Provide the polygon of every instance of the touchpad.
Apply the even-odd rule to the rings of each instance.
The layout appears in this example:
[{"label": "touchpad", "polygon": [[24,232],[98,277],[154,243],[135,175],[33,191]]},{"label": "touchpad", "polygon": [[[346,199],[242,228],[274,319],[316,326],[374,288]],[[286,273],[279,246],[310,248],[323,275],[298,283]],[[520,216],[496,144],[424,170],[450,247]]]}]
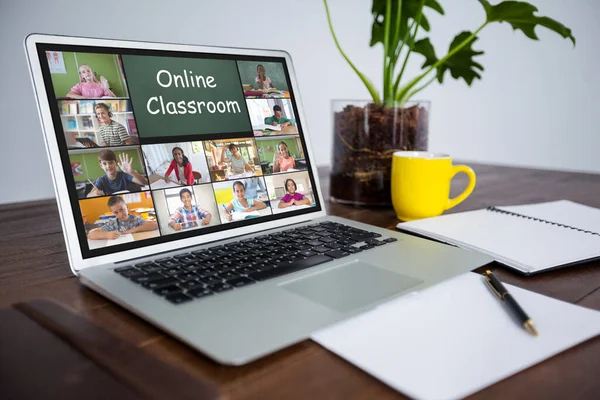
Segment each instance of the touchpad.
[{"label": "touchpad", "polygon": [[282,285],[285,289],[325,306],[340,312],[347,312],[370,305],[422,283],[420,280],[384,269],[364,262],[356,261],[316,275],[311,276]]}]

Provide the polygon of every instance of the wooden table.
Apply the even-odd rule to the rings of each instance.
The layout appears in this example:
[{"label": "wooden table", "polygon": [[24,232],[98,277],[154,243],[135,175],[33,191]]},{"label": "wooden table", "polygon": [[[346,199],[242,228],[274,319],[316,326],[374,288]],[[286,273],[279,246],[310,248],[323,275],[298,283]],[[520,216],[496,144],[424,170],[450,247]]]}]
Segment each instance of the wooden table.
[{"label": "wooden table", "polygon": [[[322,399],[400,399],[404,397],[348,363],[308,340],[246,366],[234,368],[218,365],[109,301],[80,285],[69,269],[55,200],[48,200],[0,206],[0,307],[40,297],[52,298],[72,308],[113,333],[163,360],[186,370],[193,376],[206,378],[218,385],[223,396],[232,399]],[[570,173],[480,165],[473,165],[479,179],[474,194],[462,204],[455,208],[453,212],[477,209],[491,205],[505,205],[567,199],[600,208],[600,175]],[[532,398],[583,399],[600,398],[600,338],[599,336],[473,395],[472,399],[505,398]],[[600,261],[528,277],[520,276],[497,265],[490,266],[503,281],[565,301],[600,310]],[[327,203],[328,213],[392,229],[397,221],[391,208],[359,208]],[[458,176],[453,183],[452,193],[458,193],[467,180]],[[327,198],[328,186],[327,171],[321,171],[322,185]]]}]

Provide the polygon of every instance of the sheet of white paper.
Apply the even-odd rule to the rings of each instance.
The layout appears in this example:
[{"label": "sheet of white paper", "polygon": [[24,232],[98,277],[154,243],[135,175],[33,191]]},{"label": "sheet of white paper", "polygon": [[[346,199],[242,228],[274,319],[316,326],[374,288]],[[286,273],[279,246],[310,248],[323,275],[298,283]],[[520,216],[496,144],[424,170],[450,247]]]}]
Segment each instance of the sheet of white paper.
[{"label": "sheet of white paper", "polygon": [[277,214],[285,212],[294,211],[309,208],[313,206],[311,205],[293,205],[289,207],[283,208],[278,208],[279,200],[275,200],[277,201],[272,201],[271,205],[272,207],[272,212],[273,214]]},{"label": "sheet of white paper", "polygon": [[228,177],[229,180],[245,178],[254,176],[255,174],[255,172],[246,171],[240,174],[233,174]]},{"label": "sheet of white paper", "polygon": [[164,179],[160,179],[155,182],[150,184],[152,189],[154,190],[159,189],[171,188],[178,187],[183,187],[177,183],[173,181],[168,182],[168,184]]},{"label": "sheet of white paper", "polygon": [[133,235],[131,234],[122,234],[121,236],[116,239],[107,240],[106,246],[118,245],[121,244],[128,243],[134,241]]},{"label": "sheet of white paper", "polygon": [[539,337],[533,337],[517,324],[501,303],[484,284],[480,275],[468,273],[427,289],[419,293],[401,297],[366,313],[324,329],[311,335],[313,340],[395,389],[415,399],[455,399],[465,397],[590,338],[600,334],[600,312],[573,305],[508,285],[508,289],[532,319],[539,332]]},{"label": "sheet of white paper", "polygon": [[259,217],[260,215],[259,211],[255,210],[254,211],[248,212],[240,212],[236,211],[231,213],[233,221],[241,220],[250,217]]},{"label": "sheet of white paper", "polygon": [[261,124],[253,126],[253,129],[260,130],[271,130],[280,131],[281,129],[280,125],[274,125],[276,126],[265,124]]}]

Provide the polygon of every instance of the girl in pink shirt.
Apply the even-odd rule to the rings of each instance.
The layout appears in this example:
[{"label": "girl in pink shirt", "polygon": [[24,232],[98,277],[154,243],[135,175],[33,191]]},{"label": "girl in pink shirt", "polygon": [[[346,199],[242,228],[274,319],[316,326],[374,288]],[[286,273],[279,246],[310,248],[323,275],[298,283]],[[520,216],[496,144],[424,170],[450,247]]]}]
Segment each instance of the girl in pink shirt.
[{"label": "girl in pink shirt", "polygon": [[189,160],[184,154],[183,150],[179,147],[174,147],[172,151],[173,159],[170,164],[165,174],[164,179],[168,184],[172,179],[169,177],[170,173],[174,171],[177,179],[177,183],[183,185],[195,185],[195,180],[193,174],[192,165]]},{"label": "girl in pink shirt", "polygon": [[97,80],[94,73],[88,65],[83,64],[78,67],[80,82],[76,85],[67,93],[66,97],[76,99],[111,97],[116,97],[114,93],[108,88],[108,83],[103,76],[100,78],[101,82]]},{"label": "girl in pink shirt", "polygon": [[289,207],[293,205],[310,205],[311,203],[309,198],[300,193],[296,192],[297,187],[293,179],[288,178],[285,182],[285,186],[287,190],[287,193],[281,199],[278,205],[278,208],[285,208]]},{"label": "girl in pink shirt", "polygon": [[257,85],[257,89],[267,89],[274,88],[274,87],[270,78],[266,76],[266,74],[264,66],[259,64],[257,67],[257,72],[258,76],[254,79]]},{"label": "girl in pink shirt", "polygon": [[285,142],[281,141],[277,146],[277,151],[274,156],[273,167],[273,172],[284,172],[295,167],[295,161],[294,156],[290,155],[288,147]]}]

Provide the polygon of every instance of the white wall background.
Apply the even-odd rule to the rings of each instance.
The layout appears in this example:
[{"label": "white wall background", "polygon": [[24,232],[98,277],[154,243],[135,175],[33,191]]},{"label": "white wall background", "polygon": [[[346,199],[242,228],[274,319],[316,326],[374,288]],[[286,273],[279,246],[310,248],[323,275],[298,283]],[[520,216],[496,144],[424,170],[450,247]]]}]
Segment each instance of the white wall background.
[{"label": "white wall background", "polygon": [[[54,195],[22,42],[30,32],[197,44],[283,49],[291,53],[300,87],[308,131],[312,139],[316,164],[329,164],[332,140],[330,103],[332,99],[367,99],[368,92],[337,51],[329,33],[322,0],[230,0],[226,2],[202,0],[144,1],[109,1],[96,4],[70,0],[50,1],[0,0],[0,31],[2,55],[0,59],[0,108],[3,112],[0,136],[0,203],[48,198]],[[487,52],[479,61],[486,68],[483,79],[470,88],[463,82],[449,80],[441,87],[433,84],[418,97],[431,100],[430,150],[447,152],[463,160],[600,173],[600,80],[597,75],[600,53],[597,41],[600,36],[600,3],[596,0],[530,0],[540,8],[540,13],[557,19],[572,28],[577,40],[577,47],[553,33],[539,29],[540,42],[531,41],[505,24],[495,24],[483,29],[476,47]],[[382,74],[381,47],[369,48],[371,17],[369,0],[329,0],[334,23],[341,45],[362,71],[380,87]],[[483,9],[476,0],[440,0],[447,13],[442,18],[430,12],[431,38],[439,55],[457,33],[466,29],[474,30],[484,19]],[[407,76],[416,76],[421,60],[417,54],[409,65]],[[267,21],[264,15],[276,15]]]}]

